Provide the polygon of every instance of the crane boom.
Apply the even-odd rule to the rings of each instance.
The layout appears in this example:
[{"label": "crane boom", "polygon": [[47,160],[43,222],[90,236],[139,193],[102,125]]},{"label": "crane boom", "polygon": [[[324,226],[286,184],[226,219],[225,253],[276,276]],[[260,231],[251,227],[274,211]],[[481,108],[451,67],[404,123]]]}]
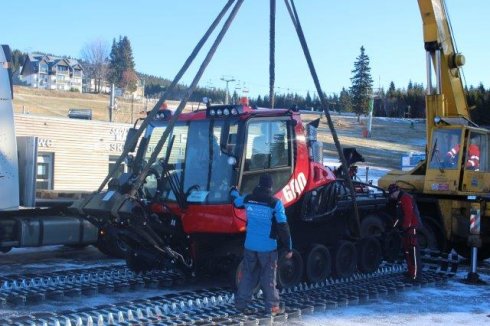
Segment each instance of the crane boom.
[{"label": "crane boom", "polygon": [[[460,68],[464,63],[465,59],[463,55],[457,52],[451,31],[449,20],[445,5],[444,0],[418,0],[419,7],[423,23],[423,32],[425,48],[427,52],[427,94],[426,98],[427,124],[427,131],[428,143],[430,143],[430,132],[434,124],[434,117],[462,117],[470,121],[469,110],[465,95]],[[434,66],[436,78],[436,86],[434,90],[432,87],[432,74],[431,63]]]}]

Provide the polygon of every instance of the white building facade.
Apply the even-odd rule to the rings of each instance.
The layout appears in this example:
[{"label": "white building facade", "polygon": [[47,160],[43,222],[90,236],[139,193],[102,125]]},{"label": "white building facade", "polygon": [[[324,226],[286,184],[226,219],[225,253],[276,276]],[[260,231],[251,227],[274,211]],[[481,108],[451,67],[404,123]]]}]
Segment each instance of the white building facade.
[{"label": "white building facade", "polygon": [[77,60],[46,55],[29,54],[26,58],[20,74],[22,80],[32,87],[39,88],[66,91],[75,91],[82,92],[83,68]]}]

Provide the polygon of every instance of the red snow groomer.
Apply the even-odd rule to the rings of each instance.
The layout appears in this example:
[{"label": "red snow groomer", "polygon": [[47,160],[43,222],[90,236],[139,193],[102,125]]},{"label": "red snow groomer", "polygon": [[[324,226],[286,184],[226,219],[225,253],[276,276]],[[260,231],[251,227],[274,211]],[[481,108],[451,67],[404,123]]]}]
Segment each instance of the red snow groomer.
[{"label": "red snow groomer", "polygon": [[[333,172],[323,165],[322,144],[316,138],[319,127],[319,119],[304,125],[299,111],[290,109],[271,109],[253,108],[247,105],[208,105],[205,109],[179,115],[174,124],[169,125],[172,115],[171,110],[163,110],[148,122],[136,149],[129,148],[133,153],[127,159],[129,171],[110,181],[108,190],[96,194],[82,205],[80,211],[95,221],[111,222],[112,230],[128,248],[127,261],[129,266],[136,270],[163,268],[170,264],[197,273],[235,270],[241,259],[246,221],[245,210],[233,208],[229,193],[231,186],[237,186],[241,193],[250,193],[257,184],[261,175],[267,173],[272,176],[275,196],[284,203],[291,231],[294,249],[293,259],[279,260],[279,284],[286,287],[296,284],[305,277],[310,281],[319,281],[332,274],[345,278],[356,271],[371,272],[377,269],[383,257],[390,259],[399,253],[399,240],[390,236],[391,218],[385,213],[387,200],[383,190],[366,184],[369,190],[355,195],[356,206],[343,178],[336,178]],[[137,177],[144,177],[144,182],[135,194],[127,194]],[[128,133],[128,139],[135,133],[134,129]],[[359,213],[354,214],[355,205]]]}]

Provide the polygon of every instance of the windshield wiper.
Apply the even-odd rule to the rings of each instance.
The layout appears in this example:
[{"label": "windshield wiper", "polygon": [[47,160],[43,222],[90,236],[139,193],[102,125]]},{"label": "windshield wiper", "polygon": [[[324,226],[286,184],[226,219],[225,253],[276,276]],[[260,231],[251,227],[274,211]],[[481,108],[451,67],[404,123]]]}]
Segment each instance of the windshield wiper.
[{"label": "windshield wiper", "polygon": [[162,178],[163,176],[167,179],[171,189],[174,193],[176,198],[177,203],[181,209],[186,206],[186,200],[182,191],[182,187],[178,175],[170,173],[168,162],[169,162],[171,150],[172,150],[175,138],[175,135],[173,135],[170,140],[165,156],[164,161],[161,163],[162,167]]},{"label": "windshield wiper", "polygon": [[430,162],[432,163],[433,159],[434,161],[434,156],[436,156],[438,167],[441,173],[444,173],[444,171],[441,158],[440,157],[440,152],[437,145],[438,140],[436,137],[431,153],[431,157]]}]

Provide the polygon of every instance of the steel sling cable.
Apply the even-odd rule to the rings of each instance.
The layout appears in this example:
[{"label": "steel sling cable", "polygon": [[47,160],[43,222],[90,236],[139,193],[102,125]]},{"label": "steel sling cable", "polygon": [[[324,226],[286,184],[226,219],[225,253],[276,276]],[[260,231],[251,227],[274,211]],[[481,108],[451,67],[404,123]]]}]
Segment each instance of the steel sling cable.
[{"label": "steel sling cable", "polygon": [[[342,172],[348,177],[347,163],[332,120],[328,110],[328,103],[323,92],[309,51],[294,3],[294,0],[284,0],[292,21],[297,33],[300,42],[312,77],[319,97],[321,101],[323,111],[324,111],[336,148],[342,163]],[[355,225],[351,225],[351,227],[355,237],[360,237],[360,227],[359,216],[355,193],[351,178],[345,177],[352,197],[355,219]]]},{"label": "steel sling cable", "polygon": [[143,169],[134,183],[130,192],[129,195],[133,196],[144,181],[145,175],[149,170],[152,163],[155,162],[157,156],[161,150],[178,117],[183,110],[187,102],[192,94],[205,70],[229,28],[239,9],[244,0],[238,0],[228,17],[212,46],[201,65],[191,84],[187,90],[177,109],[169,122],[168,126],[163,133],[159,141],[156,145],[154,151],[150,157],[147,164]]},{"label": "steel sling cable", "polygon": [[270,36],[269,34],[270,42],[269,41],[270,46],[269,71],[269,96],[272,110],[274,108],[275,104],[274,86],[275,82],[275,28],[276,6],[276,0],[270,0]]},{"label": "steel sling cable", "polygon": [[[147,119],[144,120],[140,126],[137,133],[133,137],[130,142],[131,147],[135,146],[140,136],[146,128],[149,122],[157,113],[162,105],[166,100],[168,96],[176,86],[193,61],[206,42],[209,37],[231,6],[236,0],[229,0],[210,26],[191,53],[165,92],[149,113]],[[118,169],[128,152],[128,150],[124,148],[123,152],[115,163],[114,166],[97,190],[98,193],[103,189],[109,180]]]}]

